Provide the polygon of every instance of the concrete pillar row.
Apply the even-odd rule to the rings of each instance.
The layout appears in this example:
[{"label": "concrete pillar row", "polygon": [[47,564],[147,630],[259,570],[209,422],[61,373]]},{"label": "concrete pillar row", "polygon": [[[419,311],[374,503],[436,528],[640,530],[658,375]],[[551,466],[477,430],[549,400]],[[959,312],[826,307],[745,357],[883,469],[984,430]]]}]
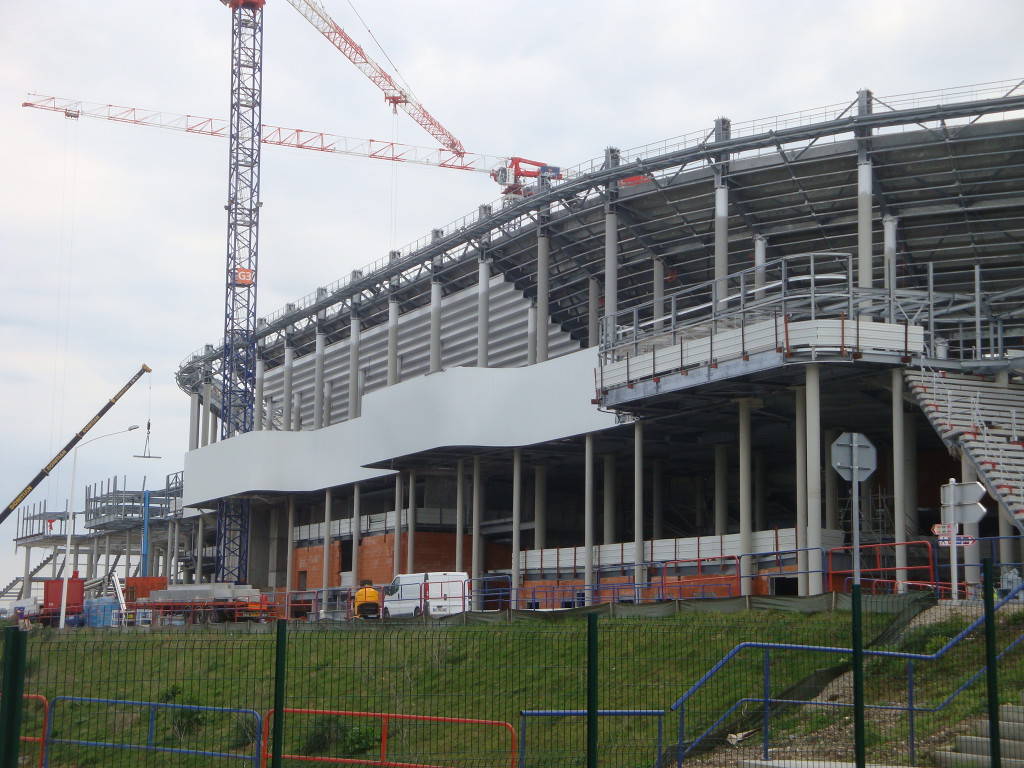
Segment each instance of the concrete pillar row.
[{"label": "concrete pillar row", "polygon": [[361,511],[361,484],[357,482],[353,484],[352,497],[352,538],[351,571],[355,585],[358,585],[360,581],[360,561],[359,554],[361,538],[361,528],[362,524]]},{"label": "concrete pillar row", "polygon": [[315,339],[314,366],[313,418],[312,429],[321,429],[324,425],[324,395],[325,373],[325,351],[326,337],[324,333],[317,331]]},{"label": "concrete pillar row", "polygon": [[431,283],[430,320],[429,361],[429,371],[434,374],[442,369],[441,348],[441,333],[443,290],[440,280],[435,277]]},{"label": "concrete pillar row", "polygon": [[465,459],[459,458],[456,464],[456,514],[455,571],[460,572],[465,571],[464,562],[465,506]]},{"label": "concrete pillar row", "polygon": [[806,427],[806,481],[807,513],[808,581],[809,594],[821,594],[824,590],[823,577],[825,564],[822,546],[821,483],[820,367],[817,363],[805,366]]},{"label": "concrete pillar row", "polygon": [[[739,430],[738,447],[739,453],[738,467],[740,550],[743,554],[753,552],[752,540],[753,522],[752,487],[752,410],[757,402],[751,398],[743,398],[738,401],[739,412],[738,416]],[[741,594],[748,595],[752,593],[752,582],[751,577],[754,571],[754,563],[751,557],[742,557],[739,563]]]},{"label": "concrete pillar row", "polygon": [[360,380],[360,341],[361,323],[357,307],[353,305],[350,312],[349,360],[348,401],[348,420],[358,418],[360,414],[360,399],[361,395]]},{"label": "concrete pillar row", "polygon": [[512,546],[511,585],[512,593],[511,608],[515,609],[519,607],[518,593],[522,584],[520,563],[522,546],[521,534],[522,530],[522,451],[521,447],[514,447],[513,453],[512,521]]},{"label": "concrete pillar row", "polygon": [[894,541],[896,545],[895,554],[897,587],[900,593],[905,591],[904,585],[908,578],[908,555],[907,548],[899,545],[907,541],[907,524],[905,478],[904,472],[906,439],[904,433],[905,425],[903,399],[903,371],[899,368],[892,368],[891,373],[892,464]]},{"label": "concrete pillar row", "polygon": [[410,470],[408,473],[409,481],[408,485],[409,489],[408,496],[406,560],[406,572],[411,573],[417,572],[415,565],[415,547],[417,508],[417,494],[416,490],[417,474],[415,470]]},{"label": "concrete pillar row", "polygon": [[805,597],[808,593],[807,521],[808,517],[807,479],[807,405],[804,387],[794,387],[795,405],[795,425],[796,439],[795,452],[797,505],[796,528],[798,594]]},{"label": "concrete pillar row", "polygon": [[294,394],[293,385],[294,363],[294,348],[289,344],[285,345],[282,375],[282,406],[283,410],[282,417],[282,429],[287,430],[294,430]]},{"label": "concrete pillar row", "polygon": [[484,368],[488,367],[489,353],[490,301],[490,261],[485,257],[481,257],[478,263],[478,314],[477,337],[477,367]]},{"label": "concrete pillar row", "polygon": [[265,362],[261,356],[257,356],[255,366],[255,378],[253,426],[254,431],[259,431],[265,429],[265,411],[266,407],[264,401],[265,373]]},{"label": "concrete pillar row", "polygon": [[537,314],[537,361],[542,362],[548,359],[548,329],[550,320],[549,299],[550,255],[550,238],[546,226],[547,210],[540,211],[541,223],[538,227],[537,248],[537,298],[536,302]]}]

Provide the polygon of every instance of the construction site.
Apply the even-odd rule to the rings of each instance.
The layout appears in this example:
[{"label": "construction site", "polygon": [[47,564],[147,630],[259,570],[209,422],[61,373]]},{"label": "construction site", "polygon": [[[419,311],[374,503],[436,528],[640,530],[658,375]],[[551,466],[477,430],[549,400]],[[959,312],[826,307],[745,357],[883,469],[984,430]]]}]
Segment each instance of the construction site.
[{"label": "construction site", "polygon": [[[848,591],[855,578],[881,594],[928,588],[953,597],[976,592],[983,555],[1019,574],[1024,495],[1024,295],[1019,280],[1024,194],[1024,84],[1016,80],[894,96],[837,93],[835,105],[766,119],[711,118],[688,134],[629,150],[609,146],[603,156],[573,166],[472,154],[312,0],[288,1],[438,145],[433,148],[360,143],[264,125],[261,119],[262,1],[233,1],[231,118],[226,123],[34,95],[23,106],[64,114],[223,136],[231,142],[224,335],[183,358],[176,375],[191,428],[183,468],[155,489],[129,488],[124,477],[89,483],[83,508],[55,510],[22,495],[16,501],[23,572],[0,595],[41,616],[82,614],[85,602],[118,594],[113,621],[132,621],[148,600],[181,618],[181,605],[225,598],[252,618],[350,618],[350,592],[364,580],[383,586],[402,573],[465,573],[465,610],[571,608],[601,603]],[[260,150],[266,143],[490,174],[502,198],[268,314],[256,314]],[[977,519],[951,520],[943,512],[942,486],[977,484],[985,493]],[[850,436],[871,448],[870,466],[844,466]],[[949,548],[959,550],[962,569],[950,569]]]}]

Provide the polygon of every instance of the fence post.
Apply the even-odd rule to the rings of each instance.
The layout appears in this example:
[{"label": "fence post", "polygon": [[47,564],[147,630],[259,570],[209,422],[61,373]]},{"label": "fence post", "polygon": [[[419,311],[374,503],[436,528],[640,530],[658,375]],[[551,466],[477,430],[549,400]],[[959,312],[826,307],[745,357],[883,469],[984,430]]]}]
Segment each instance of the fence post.
[{"label": "fence post", "polygon": [[281,768],[282,760],[284,730],[285,686],[285,679],[287,644],[287,621],[279,618],[276,623],[274,698],[273,745],[272,743],[271,764],[272,768]]},{"label": "fence post", "polygon": [[0,768],[17,768],[19,760],[25,662],[27,646],[25,635],[17,626],[4,627],[4,646],[2,692],[0,696],[0,751]]},{"label": "fence post", "polygon": [[990,556],[983,559],[983,598],[985,622],[985,643],[990,755],[990,765],[994,768],[1001,768],[1001,754],[998,687],[996,639],[996,622],[994,602],[995,586],[993,571],[993,561]]},{"label": "fence post", "polygon": [[587,762],[587,768],[597,768],[598,762],[598,680],[598,614],[590,613],[587,617]]},{"label": "fence post", "polygon": [[854,734],[855,760],[857,768],[865,768],[866,760],[865,746],[864,671],[861,585],[857,583],[852,586],[852,627],[854,722]]}]

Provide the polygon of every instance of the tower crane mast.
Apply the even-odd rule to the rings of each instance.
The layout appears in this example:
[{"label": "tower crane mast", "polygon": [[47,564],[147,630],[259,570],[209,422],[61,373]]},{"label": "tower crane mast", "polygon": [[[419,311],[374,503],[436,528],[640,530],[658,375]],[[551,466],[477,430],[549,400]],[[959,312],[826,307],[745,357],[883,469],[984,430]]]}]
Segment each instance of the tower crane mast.
[{"label": "tower crane mast", "polygon": [[[221,439],[252,430],[255,394],[255,348],[260,172],[262,79],[263,13],[264,0],[221,0],[232,12],[231,83],[229,130],[229,163],[227,249],[225,284],[224,340],[221,388]],[[244,500],[224,500],[218,503],[215,577],[217,581],[242,583],[246,581],[248,557],[249,503]]]}]

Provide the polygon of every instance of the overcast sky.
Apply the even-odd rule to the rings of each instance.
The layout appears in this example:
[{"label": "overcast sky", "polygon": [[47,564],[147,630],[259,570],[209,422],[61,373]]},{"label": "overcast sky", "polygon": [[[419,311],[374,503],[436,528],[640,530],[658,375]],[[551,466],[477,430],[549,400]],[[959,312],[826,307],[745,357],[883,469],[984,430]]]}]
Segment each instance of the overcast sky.
[{"label": "overcast sky", "polygon": [[[217,0],[161,4],[131,0],[0,0],[0,500],[5,505],[144,362],[153,368],[90,433],[91,438],[138,424],[143,428],[81,448],[78,464],[78,508],[84,484],[119,475],[132,487],[160,487],[166,475],[183,467],[189,401],[173,380],[180,360],[222,337],[226,235],[227,141],[220,139],[58,115],[19,107],[27,92],[212,117],[228,116],[230,16]],[[522,156],[566,167],[600,155],[609,144],[625,149],[708,127],[720,115],[738,122],[853,100],[860,87],[884,96],[1024,77],[1024,3],[1014,0],[900,2],[896,0],[745,2],[521,0],[502,3],[396,0],[323,0],[330,13],[375,59],[388,66],[352,7],[356,9],[426,108],[472,152]],[[268,147],[263,150],[258,315],[263,316],[496,199],[499,189],[485,175]],[[376,88],[284,0],[268,0],[264,15],[264,123],[432,147],[430,137],[404,114],[394,117]],[[62,508],[70,492],[70,457],[28,500]],[[0,583],[19,573],[13,517],[0,528]],[[152,420],[151,450],[163,459],[141,461],[147,420]]]}]

